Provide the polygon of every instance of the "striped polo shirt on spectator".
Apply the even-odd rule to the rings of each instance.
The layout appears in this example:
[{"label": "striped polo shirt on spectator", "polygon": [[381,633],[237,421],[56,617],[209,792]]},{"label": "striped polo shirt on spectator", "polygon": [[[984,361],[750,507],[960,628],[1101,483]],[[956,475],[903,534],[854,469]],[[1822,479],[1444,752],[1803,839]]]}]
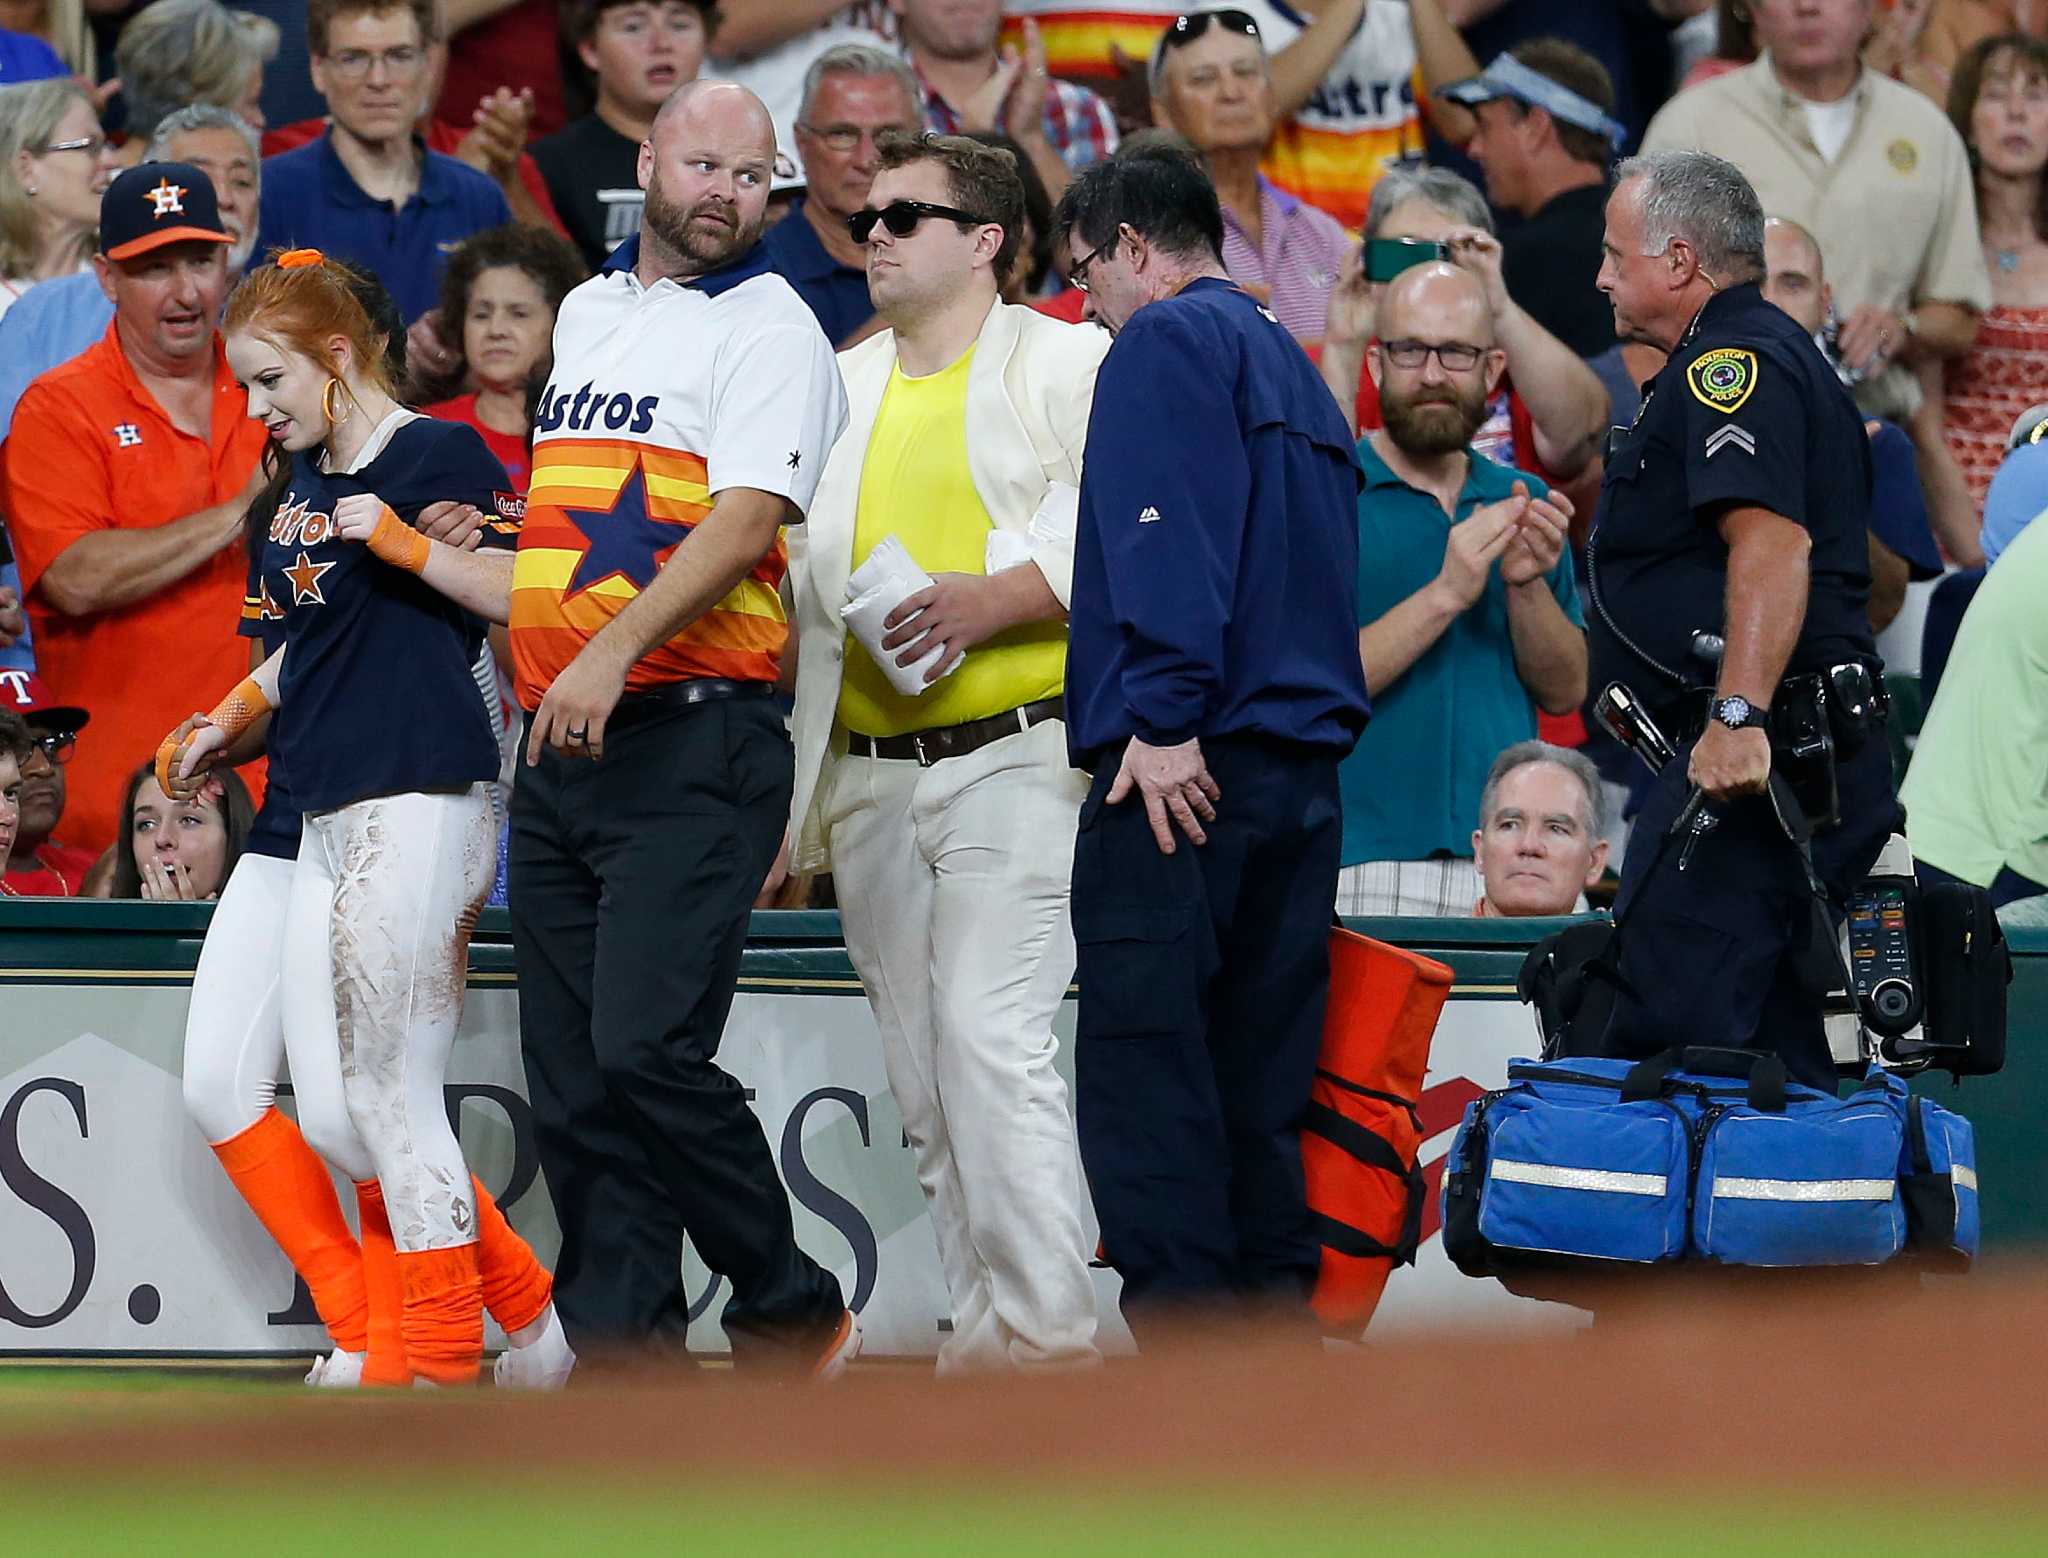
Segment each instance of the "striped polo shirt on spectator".
[{"label": "striped polo shirt on spectator", "polygon": [[1225,206],[1223,259],[1230,278],[1262,297],[1283,326],[1303,344],[1319,343],[1324,337],[1329,294],[1354,242],[1335,218],[1282,190],[1261,174],[1259,184],[1261,242],[1256,247],[1233,213]]}]

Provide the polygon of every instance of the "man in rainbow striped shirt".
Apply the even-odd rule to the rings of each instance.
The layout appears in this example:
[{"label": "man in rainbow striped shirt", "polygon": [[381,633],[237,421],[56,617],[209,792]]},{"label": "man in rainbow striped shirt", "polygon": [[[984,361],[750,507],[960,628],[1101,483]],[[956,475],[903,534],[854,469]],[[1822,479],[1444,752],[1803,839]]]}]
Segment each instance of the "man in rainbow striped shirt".
[{"label": "man in rainbow striped shirt", "polygon": [[776,146],[762,102],[737,84],[698,81],[677,89],[641,149],[642,227],[601,274],[569,295],[558,315],[553,373],[535,416],[533,476],[511,593],[510,628],[519,699],[529,712],[526,760],[511,807],[510,892],[521,999],[522,1046],[542,1162],[563,1232],[555,1302],[580,1351],[680,1338],[688,1312],[680,1272],[683,1236],[734,1291],[722,1317],[737,1361],[836,1373],[859,1347],[859,1329],[835,1279],[796,1246],[788,1200],[740,1084],[716,1063],[754,898],[777,853],[792,794],[792,750],[772,694],[789,631],[778,590],[787,564],[781,528],[802,524],[827,454],[847,422],[847,400],[830,347],[806,306],[759,248]]}]

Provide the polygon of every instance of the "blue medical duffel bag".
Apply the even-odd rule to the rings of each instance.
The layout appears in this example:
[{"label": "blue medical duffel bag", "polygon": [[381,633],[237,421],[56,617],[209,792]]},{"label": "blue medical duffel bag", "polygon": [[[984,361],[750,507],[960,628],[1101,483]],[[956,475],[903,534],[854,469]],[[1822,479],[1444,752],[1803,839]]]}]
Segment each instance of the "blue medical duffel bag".
[{"label": "blue medical duffel bag", "polygon": [[1967,1119],[1908,1091],[1893,1075],[1875,1068],[1847,1099],[1789,1082],[1779,1058],[1751,1050],[1690,1048],[1636,1061],[1585,1058],[1510,1063],[1508,1086],[1469,1105],[1451,1148],[1441,1197],[1446,1251],[1462,1271],[1475,1276],[1694,1261],[1749,1267],[1872,1266],[1912,1253],[1939,1267],[1966,1268],[1979,1243],[1974,1138]]}]

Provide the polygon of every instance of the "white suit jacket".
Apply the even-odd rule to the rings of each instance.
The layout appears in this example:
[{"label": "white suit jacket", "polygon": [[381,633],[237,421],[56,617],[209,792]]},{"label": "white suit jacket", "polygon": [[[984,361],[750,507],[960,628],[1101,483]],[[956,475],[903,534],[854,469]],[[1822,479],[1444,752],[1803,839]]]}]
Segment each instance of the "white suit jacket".
[{"label": "white suit jacket", "polygon": [[[1097,370],[1111,340],[1096,326],[1066,324],[1022,306],[995,303],[981,329],[968,376],[966,426],[968,460],[975,489],[995,526],[1026,537],[1034,560],[1063,607],[1068,603],[1083,448]],[[791,823],[791,870],[804,873],[830,867],[817,807],[823,779],[844,747],[835,723],[846,640],[842,619],[865,456],[896,361],[895,334],[886,330],[839,355],[850,404],[847,428],[833,447],[805,524],[787,532],[798,658],[794,716],[795,778]]]}]

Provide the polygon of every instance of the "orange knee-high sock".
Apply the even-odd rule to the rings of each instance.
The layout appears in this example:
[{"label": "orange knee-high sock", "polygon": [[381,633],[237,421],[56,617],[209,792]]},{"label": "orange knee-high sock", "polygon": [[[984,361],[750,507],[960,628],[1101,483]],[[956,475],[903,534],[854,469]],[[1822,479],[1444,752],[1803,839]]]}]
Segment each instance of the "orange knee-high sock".
[{"label": "orange knee-high sock", "polygon": [[403,1332],[407,1364],[417,1376],[443,1386],[474,1384],[483,1352],[483,1307],[477,1243],[422,1251],[398,1251],[397,1259],[404,1285]]},{"label": "orange knee-high sock", "polygon": [[368,1338],[363,1377],[365,1385],[408,1386],[413,1376],[406,1362],[402,1327],[404,1287],[380,1184],[372,1179],[356,1182],[362,1252],[361,1267],[367,1296]]},{"label": "orange knee-high sock", "polygon": [[366,1350],[367,1304],[358,1244],[347,1225],[327,1169],[291,1119],[272,1106],[252,1125],[212,1148],[230,1180],[305,1281],[335,1347],[354,1353]]},{"label": "orange knee-high sock", "polygon": [[551,1299],[552,1277],[523,1238],[514,1231],[481,1181],[472,1176],[477,1205],[478,1263],[484,1306],[504,1331],[513,1333],[539,1320]]}]

